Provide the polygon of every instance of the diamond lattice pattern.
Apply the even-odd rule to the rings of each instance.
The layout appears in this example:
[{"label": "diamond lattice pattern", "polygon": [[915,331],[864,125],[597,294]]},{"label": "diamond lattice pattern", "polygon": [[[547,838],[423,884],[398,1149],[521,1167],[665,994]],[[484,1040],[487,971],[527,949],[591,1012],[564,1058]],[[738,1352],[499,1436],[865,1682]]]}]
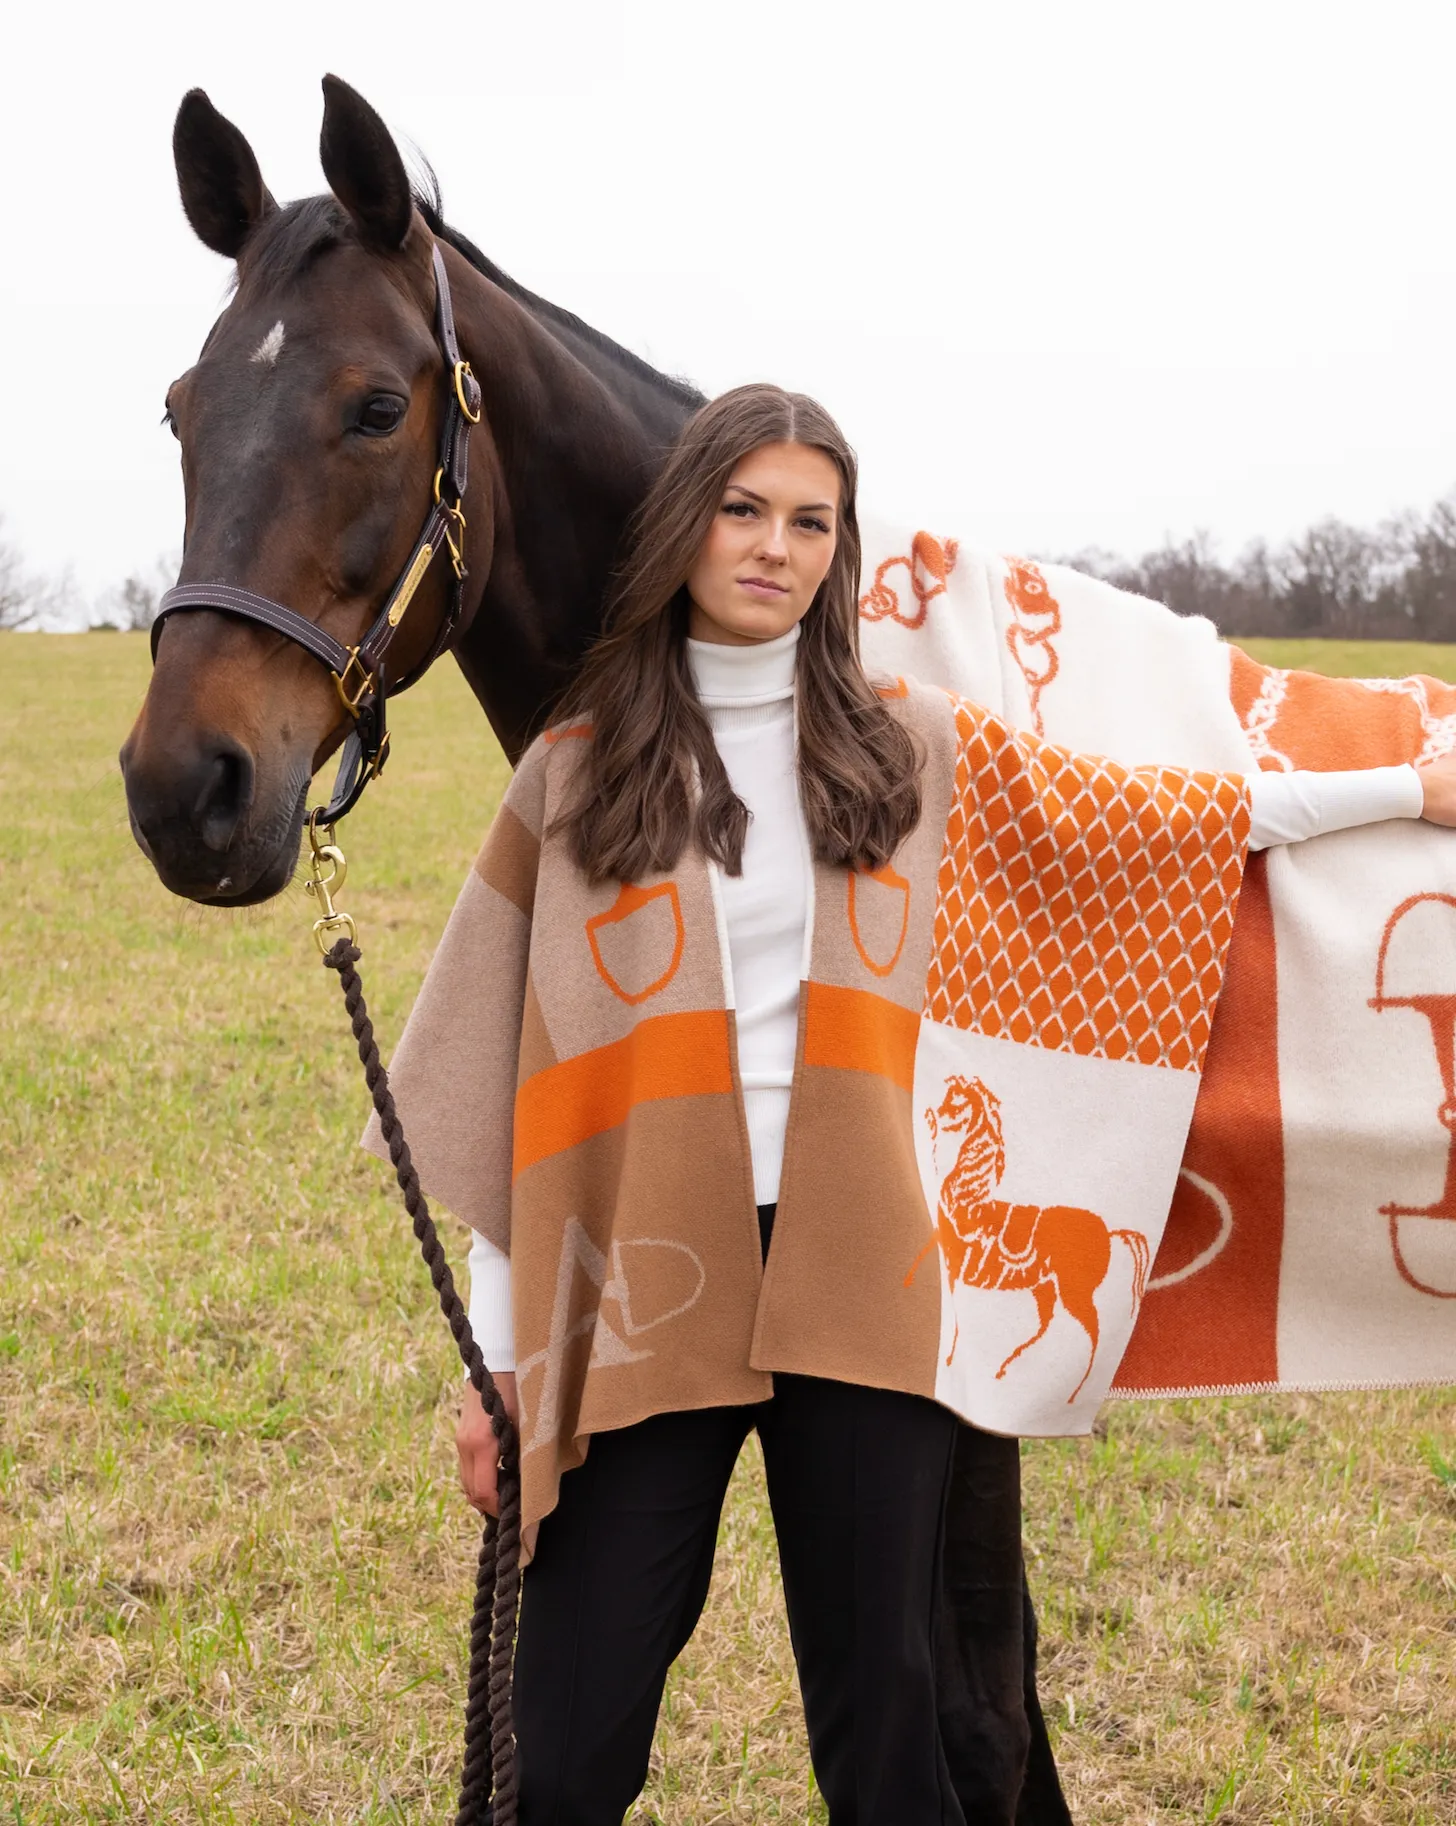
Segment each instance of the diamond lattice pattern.
[{"label": "diamond lattice pattern", "polygon": [[1201,1068],[1240,884],[1248,830],[1247,795],[1240,777],[1159,767],[1130,769],[1058,748],[1010,729],[977,706],[956,699],[959,751],[955,794],[942,861],[926,1013],[940,1023],[1057,1050],[1195,1071]]}]

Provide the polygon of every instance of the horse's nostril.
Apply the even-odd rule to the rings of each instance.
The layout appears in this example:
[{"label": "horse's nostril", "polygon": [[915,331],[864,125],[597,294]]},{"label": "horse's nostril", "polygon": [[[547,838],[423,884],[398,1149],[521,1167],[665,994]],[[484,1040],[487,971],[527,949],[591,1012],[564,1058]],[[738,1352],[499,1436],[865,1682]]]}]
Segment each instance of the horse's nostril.
[{"label": "horse's nostril", "polygon": [[228,743],[218,748],[205,768],[203,783],[194,808],[194,817],[199,834],[208,848],[216,852],[226,851],[251,800],[253,789],[253,764],[247,752]]}]

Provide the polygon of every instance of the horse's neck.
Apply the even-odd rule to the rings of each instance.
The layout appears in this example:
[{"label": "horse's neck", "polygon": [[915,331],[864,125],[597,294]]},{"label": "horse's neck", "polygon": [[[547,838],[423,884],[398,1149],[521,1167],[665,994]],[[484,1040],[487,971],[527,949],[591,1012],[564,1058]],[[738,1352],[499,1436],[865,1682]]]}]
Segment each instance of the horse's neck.
[{"label": "horse's neck", "polygon": [[996,1150],[994,1138],[986,1127],[978,1127],[968,1132],[960,1145],[955,1162],[944,1184],[942,1195],[958,1208],[969,1208],[985,1203],[996,1185]]},{"label": "horse's neck", "polygon": [[493,526],[493,554],[479,607],[456,651],[457,660],[513,763],[534,736],[598,627],[603,597],[627,522],[691,407],[669,383],[615,362],[609,351],[592,349],[587,338],[559,328],[456,256],[450,263],[461,347],[483,386],[489,434],[472,451],[472,512],[487,511]]}]

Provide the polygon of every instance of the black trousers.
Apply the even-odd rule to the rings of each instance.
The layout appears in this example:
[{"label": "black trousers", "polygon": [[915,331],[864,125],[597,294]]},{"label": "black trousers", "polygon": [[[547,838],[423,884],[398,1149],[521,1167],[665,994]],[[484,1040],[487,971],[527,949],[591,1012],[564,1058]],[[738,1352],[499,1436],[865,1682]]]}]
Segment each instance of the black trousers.
[{"label": "black trousers", "polygon": [[[563,1477],[558,1506],[541,1524],[535,1557],[525,1572],[514,1682],[521,1826],[618,1826],[644,1785],[660,1699],[670,1665],[692,1635],[708,1593],[721,1506],[737,1456],[750,1429],[760,1435],[814,1769],[834,1826],[964,1826],[939,1738],[934,1655],[946,1493],[956,1430],[954,1415],[921,1397],[798,1376],[777,1375],[772,1400],[751,1406],[669,1413],[593,1437],[585,1463]],[[766,1240],[772,1207],[759,1213]]]}]

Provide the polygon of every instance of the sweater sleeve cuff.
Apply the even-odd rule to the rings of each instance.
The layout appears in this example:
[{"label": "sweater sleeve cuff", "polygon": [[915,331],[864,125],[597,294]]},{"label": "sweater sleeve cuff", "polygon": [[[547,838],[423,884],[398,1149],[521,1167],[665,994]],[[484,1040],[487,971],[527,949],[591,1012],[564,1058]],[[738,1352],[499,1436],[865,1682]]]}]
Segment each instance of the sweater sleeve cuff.
[{"label": "sweater sleeve cuff", "polygon": [[1309,837],[1395,818],[1420,818],[1425,796],[1415,767],[1407,765],[1334,772],[1256,772],[1247,777],[1251,803],[1250,850],[1256,850],[1304,840]]},{"label": "sweater sleeve cuff", "polygon": [[515,1368],[510,1258],[481,1233],[473,1231],[468,1259],[469,1279],[468,1317],[486,1365],[491,1371],[513,1372]]}]

